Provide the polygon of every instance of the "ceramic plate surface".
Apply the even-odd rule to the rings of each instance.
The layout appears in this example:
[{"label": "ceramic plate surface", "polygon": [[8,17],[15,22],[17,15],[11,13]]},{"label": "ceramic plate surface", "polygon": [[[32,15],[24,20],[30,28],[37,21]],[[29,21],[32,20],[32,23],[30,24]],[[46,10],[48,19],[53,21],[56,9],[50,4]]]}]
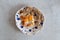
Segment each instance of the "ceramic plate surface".
[{"label": "ceramic plate surface", "polygon": [[15,16],[16,25],[20,30],[21,31],[25,34],[29,35],[33,35],[40,30],[41,30],[41,29],[43,26],[44,17],[41,11],[34,7],[33,7],[28,6],[24,7],[17,11],[16,15]]}]

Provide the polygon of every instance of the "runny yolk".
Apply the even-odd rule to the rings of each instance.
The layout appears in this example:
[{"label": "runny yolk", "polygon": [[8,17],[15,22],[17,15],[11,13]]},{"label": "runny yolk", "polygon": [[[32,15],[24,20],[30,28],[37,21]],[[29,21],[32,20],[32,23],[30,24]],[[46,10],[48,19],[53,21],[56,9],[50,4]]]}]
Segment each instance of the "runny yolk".
[{"label": "runny yolk", "polygon": [[27,15],[29,16],[20,16],[20,17],[22,21],[22,25],[28,27],[26,26],[30,26],[34,24],[30,23],[31,21],[32,23],[33,17],[32,15]]}]

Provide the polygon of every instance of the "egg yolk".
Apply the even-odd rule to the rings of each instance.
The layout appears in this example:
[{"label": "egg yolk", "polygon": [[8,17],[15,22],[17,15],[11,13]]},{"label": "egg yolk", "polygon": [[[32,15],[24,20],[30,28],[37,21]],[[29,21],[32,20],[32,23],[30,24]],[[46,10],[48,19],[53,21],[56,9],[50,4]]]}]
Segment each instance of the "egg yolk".
[{"label": "egg yolk", "polygon": [[27,27],[28,26],[32,26],[33,24],[33,16],[31,15],[27,15],[29,16],[20,16],[20,17],[22,21],[22,25]]}]

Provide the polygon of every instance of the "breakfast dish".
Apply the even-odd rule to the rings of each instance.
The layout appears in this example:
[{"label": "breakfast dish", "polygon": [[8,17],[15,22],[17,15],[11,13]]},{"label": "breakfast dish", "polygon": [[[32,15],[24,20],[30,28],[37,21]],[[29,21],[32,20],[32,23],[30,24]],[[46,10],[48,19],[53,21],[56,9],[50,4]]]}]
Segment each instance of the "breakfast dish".
[{"label": "breakfast dish", "polygon": [[38,31],[40,30],[43,25],[44,17],[42,14],[37,8],[33,7],[32,7],[27,6],[23,8],[19,10],[18,10],[15,16],[16,24],[19,29],[25,34],[30,35],[34,34]]}]

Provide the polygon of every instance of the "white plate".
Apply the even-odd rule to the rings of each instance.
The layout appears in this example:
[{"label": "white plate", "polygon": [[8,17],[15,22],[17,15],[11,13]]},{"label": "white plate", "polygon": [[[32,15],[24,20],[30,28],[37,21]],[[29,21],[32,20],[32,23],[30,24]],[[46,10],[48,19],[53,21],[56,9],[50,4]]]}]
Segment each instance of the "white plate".
[{"label": "white plate", "polygon": [[29,35],[33,35],[40,30],[42,29],[40,28],[44,25],[40,25],[37,27],[27,28],[22,26],[20,16],[22,15],[19,14],[21,9],[22,11],[25,7],[24,7],[19,10],[17,12],[15,16],[16,24],[17,27],[25,34]]}]

